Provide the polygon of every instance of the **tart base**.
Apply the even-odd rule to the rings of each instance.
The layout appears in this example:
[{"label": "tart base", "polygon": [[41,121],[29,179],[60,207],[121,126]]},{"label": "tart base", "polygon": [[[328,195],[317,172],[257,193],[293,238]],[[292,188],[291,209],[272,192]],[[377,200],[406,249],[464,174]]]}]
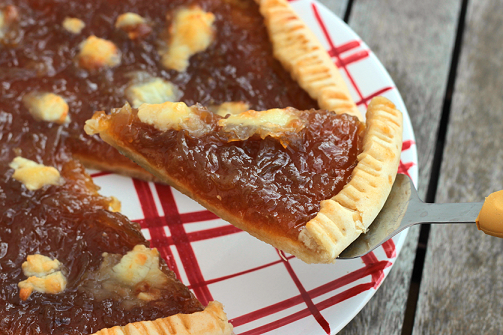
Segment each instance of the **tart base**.
[{"label": "tart base", "polygon": [[203,311],[190,314],[177,314],[169,317],[157,319],[153,321],[142,321],[129,324],[125,326],[117,326],[101,330],[91,335],[203,335],[229,335],[234,334],[232,325],[228,322],[227,317],[223,310],[223,306],[218,302],[214,301],[209,303]]}]

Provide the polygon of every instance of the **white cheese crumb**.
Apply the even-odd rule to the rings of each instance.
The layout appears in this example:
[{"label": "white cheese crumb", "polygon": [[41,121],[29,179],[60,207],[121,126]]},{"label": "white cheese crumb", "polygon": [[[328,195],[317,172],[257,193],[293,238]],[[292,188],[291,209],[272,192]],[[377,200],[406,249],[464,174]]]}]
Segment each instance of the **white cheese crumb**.
[{"label": "white cheese crumb", "polygon": [[219,105],[210,107],[210,110],[216,114],[220,115],[220,116],[224,117],[228,115],[233,115],[237,114],[242,113],[249,110],[249,106],[246,102],[238,101],[236,102],[225,102]]},{"label": "white cheese crumb", "polygon": [[34,290],[41,293],[56,294],[65,290],[67,284],[67,280],[60,270],[61,268],[61,263],[56,259],[53,260],[46,256],[36,254],[27,256],[27,261],[22,264],[23,273],[29,278],[18,283],[18,287],[20,288],[20,297],[23,301],[27,299]]},{"label": "white cheese crumb", "polygon": [[65,100],[59,95],[52,93],[44,93],[34,92],[28,94],[23,97],[23,102],[30,113],[36,120],[50,122],[62,123],[69,122],[69,114],[68,116],[69,107]]},{"label": "white cheese crumb", "polygon": [[73,34],[80,34],[83,29],[84,29],[85,25],[85,23],[81,20],[77,18],[73,18],[67,17],[64,20],[62,25],[64,29],[68,31]]},{"label": "white cheese crumb", "polygon": [[47,185],[60,185],[62,181],[59,171],[53,167],[46,166],[24,158],[19,156],[11,162],[9,166],[15,170],[15,171],[12,177],[16,180],[24,184],[28,190],[37,190]]},{"label": "white cheese crumb", "polygon": [[207,49],[214,39],[214,29],[212,25],[216,17],[211,13],[205,12],[200,8],[195,6],[193,7],[180,9],[176,14],[170,29],[170,40],[167,49],[162,52],[162,63],[165,68],[182,72],[186,70],[189,64],[189,58],[193,55]]},{"label": "white cheese crumb", "polygon": [[176,101],[178,94],[178,88],[170,82],[163,80],[162,78],[154,77],[145,82],[136,83],[130,86],[126,90],[126,96],[134,108],[138,108],[142,103],[154,104],[158,104],[170,101]]},{"label": "white cheese crumb", "polygon": [[156,300],[159,298],[158,294],[156,295],[155,293],[147,292],[141,292],[137,295],[138,299],[145,301],[151,301]]},{"label": "white cheese crumb", "polygon": [[106,66],[111,67],[115,67],[121,63],[121,54],[119,50],[113,42],[93,36],[90,36],[79,45],[80,51],[77,57],[79,66],[85,69],[92,70],[98,69]]},{"label": "white cheese crumb", "polygon": [[135,13],[128,12],[121,15],[117,18],[115,25],[115,27],[121,29],[129,27],[143,23],[145,23],[145,19],[139,15]]},{"label": "white cheese crumb", "polygon": [[142,37],[147,35],[151,32],[151,28],[143,17],[135,13],[128,12],[120,15],[117,19],[115,24],[115,28],[123,30],[127,33],[129,38],[133,40],[137,38]]},{"label": "white cheese crumb", "polygon": [[159,254],[156,248],[150,249],[142,245],[136,245],[133,250],[124,255],[118,264],[113,267],[113,273],[117,280],[127,285],[134,286],[142,281],[146,281],[151,285],[155,287],[159,287],[166,283],[167,277],[165,273],[160,270],[159,265]]},{"label": "white cheese crumb", "polygon": [[179,130],[186,130],[190,132],[195,136],[198,136],[203,134],[209,130],[208,126],[199,116],[195,111],[197,109],[193,106],[189,107],[183,102],[166,102],[162,104],[143,104],[138,107],[138,118],[143,122],[152,125],[157,129],[162,131],[166,131],[170,129]]},{"label": "white cheese crumb", "polygon": [[264,138],[267,136],[276,137],[281,137],[286,133],[298,132],[303,129],[305,125],[299,117],[297,109],[289,108],[283,109],[272,109],[264,111],[258,111],[250,110],[242,113],[229,116],[227,119],[221,119],[218,123],[222,128],[223,131],[233,134],[232,140],[244,140],[256,134]]},{"label": "white cheese crumb", "polygon": [[33,255],[28,255],[26,260],[22,265],[23,272],[26,277],[35,276],[40,277],[48,275],[60,269],[61,263],[56,259],[52,260],[51,258],[38,254]]},{"label": "white cheese crumb", "polygon": [[23,301],[28,299],[32,292],[35,291],[42,293],[52,294],[56,294],[61,292],[65,290],[67,284],[67,280],[65,276],[60,272],[62,271],[58,271],[53,273],[46,276],[40,277],[32,276],[25,280],[18,283],[18,287],[20,288],[20,297]]}]

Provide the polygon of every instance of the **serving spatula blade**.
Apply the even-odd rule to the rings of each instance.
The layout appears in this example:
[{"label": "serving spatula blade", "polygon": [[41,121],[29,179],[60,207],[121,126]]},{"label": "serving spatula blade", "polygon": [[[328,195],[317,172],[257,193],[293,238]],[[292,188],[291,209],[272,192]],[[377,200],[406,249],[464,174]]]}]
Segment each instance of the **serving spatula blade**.
[{"label": "serving spatula blade", "polygon": [[[339,259],[350,259],[360,257],[370,252],[403,230],[415,224],[432,223],[475,223],[484,203],[455,203],[439,204],[425,203],[419,199],[415,188],[410,178],[403,174],[398,174],[392,188],[389,196],[381,211],[370,226],[367,232],[359,237],[338,256]],[[491,223],[487,222],[485,227],[481,224],[477,224],[478,228],[488,234],[499,237],[503,237],[503,218],[501,221],[491,219]],[[498,195],[497,199],[490,206],[496,217],[503,216],[503,190],[489,196]]]}]

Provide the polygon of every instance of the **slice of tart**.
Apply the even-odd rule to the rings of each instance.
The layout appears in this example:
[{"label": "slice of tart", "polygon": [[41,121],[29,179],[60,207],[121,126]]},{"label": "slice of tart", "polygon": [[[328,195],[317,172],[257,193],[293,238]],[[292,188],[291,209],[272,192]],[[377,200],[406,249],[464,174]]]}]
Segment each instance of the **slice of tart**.
[{"label": "slice of tart", "polygon": [[72,160],[67,150],[61,148],[59,131],[51,131],[44,134],[19,134],[12,136],[12,142],[1,141],[4,148],[13,149],[2,152],[9,162],[0,166],[3,177],[0,187],[0,333],[7,335],[28,334],[141,334],[146,335],[165,334],[232,334],[232,329],[219,302],[211,302],[205,308],[168,268],[156,249],[150,249],[137,224],[131,222],[122,214],[110,210],[117,210],[117,200],[97,194],[98,188],[77,161]]},{"label": "slice of tart", "polygon": [[92,134],[99,133],[102,139],[165,182],[173,186],[229,222],[277,248],[288,252],[309,263],[329,263],[360,234],[364,233],[384,204],[396,176],[402,144],[402,115],[389,100],[379,97],[372,100],[367,112],[365,125],[355,116],[320,110],[299,111],[293,108],[275,109],[259,112],[252,110],[224,117],[214,114],[198,104],[188,108],[184,103],[144,104],[135,109],[128,106],[113,110],[110,115],[98,111],[86,124],[86,132]]}]

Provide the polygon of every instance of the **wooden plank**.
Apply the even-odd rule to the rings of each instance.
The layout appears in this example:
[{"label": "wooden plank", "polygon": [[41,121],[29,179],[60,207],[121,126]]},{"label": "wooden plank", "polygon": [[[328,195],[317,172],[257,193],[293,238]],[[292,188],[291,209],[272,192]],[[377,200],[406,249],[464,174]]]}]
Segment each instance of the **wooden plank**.
[{"label": "wooden plank", "polygon": [[460,0],[451,0],[439,2],[434,0],[418,1],[393,0],[389,1],[359,1],[354,2],[349,24],[353,29],[370,47],[389,72],[404,100],[411,117],[417,141],[419,161],[419,194],[424,197],[430,174],[432,159],[451,58],[460,6]]},{"label": "wooden plank", "polygon": [[[460,202],[481,201],[490,193],[503,188],[503,61],[503,16],[503,3],[489,0],[469,1],[460,61],[458,69],[444,156],[436,202]],[[432,226],[427,253],[415,325],[414,334],[500,334],[503,328],[503,282],[500,277],[503,272],[503,240],[485,235],[472,226],[451,226]]]},{"label": "wooden plank", "polygon": [[[355,1],[348,23],[370,47],[388,70],[403,98],[410,114],[415,132],[418,149],[420,178],[419,185],[419,194],[424,198],[429,178],[436,136],[448,74],[460,3],[456,0],[438,2],[434,0],[418,1]],[[342,330],[340,334],[401,334],[418,237],[419,227],[409,231],[407,242],[389,275],[375,295],[357,316]],[[330,8],[331,2],[321,1]]]}]

